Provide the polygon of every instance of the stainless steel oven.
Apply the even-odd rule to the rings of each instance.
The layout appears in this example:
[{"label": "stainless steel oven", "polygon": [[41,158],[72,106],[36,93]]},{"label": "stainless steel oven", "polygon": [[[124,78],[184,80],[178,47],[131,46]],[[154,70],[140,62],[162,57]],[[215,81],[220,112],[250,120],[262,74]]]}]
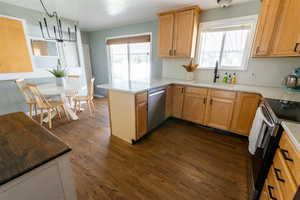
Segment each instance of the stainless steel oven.
[{"label": "stainless steel oven", "polygon": [[274,114],[272,110],[267,103],[261,105],[262,112],[267,121],[262,125],[266,127],[263,133],[261,145],[256,150],[255,154],[251,155],[250,164],[250,188],[249,186],[250,192],[250,200],[255,200],[259,198],[260,193],[262,189],[274,156],[276,149],[277,149],[282,132],[282,129],[280,125],[280,121]]}]

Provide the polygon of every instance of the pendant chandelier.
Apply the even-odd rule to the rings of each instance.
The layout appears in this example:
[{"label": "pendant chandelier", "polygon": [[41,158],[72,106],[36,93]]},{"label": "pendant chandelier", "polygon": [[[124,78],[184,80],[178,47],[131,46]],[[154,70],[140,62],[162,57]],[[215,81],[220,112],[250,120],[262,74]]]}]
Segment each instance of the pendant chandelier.
[{"label": "pendant chandelier", "polygon": [[[71,31],[70,27],[67,27],[67,33],[64,34],[63,28],[61,20],[56,11],[52,12],[54,13],[49,13],[44,4],[42,0],[40,0],[40,2],[45,12],[49,18],[55,18],[56,23],[53,25],[53,29],[50,27],[48,25],[47,21],[45,17],[43,19],[43,24],[40,20],[39,23],[39,24],[42,36],[45,40],[54,40],[58,42],[65,42],[63,41],[72,42],[77,42],[77,27],[78,26],[74,25],[74,32],[71,32]],[[54,32],[51,32],[51,28],[53,31]],[[44,33],[44,29],[46,30]]]}]

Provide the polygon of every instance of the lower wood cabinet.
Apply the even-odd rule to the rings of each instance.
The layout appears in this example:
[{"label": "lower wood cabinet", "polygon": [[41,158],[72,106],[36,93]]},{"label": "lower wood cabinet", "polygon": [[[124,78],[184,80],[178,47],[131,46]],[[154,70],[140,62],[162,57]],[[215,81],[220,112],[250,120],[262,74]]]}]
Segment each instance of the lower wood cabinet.
[{"label": "lower wood cabinet", "polygon": [[224,130],[230,130],[230,128],[235,101],[236,92],[223,90],[211,89],[210,94],[208,98],[208,104],[206,110],[206,114],[205,125]]},{"label": "lower wood cabinet", "polygon": [[172,91],[173,95],[172,102],[172,116],[177,118],[181,118],[182,116],[183,103],[184,97],[184,86],[177,85],[173,85],[175,86],[172,86]]},{"label": "lower wood cabinet", "polygon": [[148,127],[148,98],[147,100],[148,96],[146,91],[145,93],[141,93],[136,95],[136,134],[136,139],[138,139],[145,135],[147,133]]},{"label": "lower wood cabinet", "polygon": [[174,86],[170,85],[167,87],[166,94],[166,103],[165,108],[166,106],[165,111],[165,117],[167,118],[171,116],[172,116],[172,111],[173,103],[172,105],[173,99],[173,87]]},{"label": "lower wood cabinet", "polygon": [[207,97],[207,93],[208,89],[204,88],[198,88],[188,87],[185,89],[184,98],[183,109],[182,114],[182,118],[188,121],[190,121],[196,123],[203,124],[204,122]]},{"label": "lower wood cabinet", "polygon": [[294,145],[290,140],[286,132],[284,132],[280,140],[279,147],[276,151],[275,155],[273,159],[273,163],[269,170],[267,179],[266,179],[264,184],[264,188],[260,196],[260,200],[268,199],[285,200],[295,200],[300,198],[295,197],[298,189],[300,185],[298,179],[299,175],[300,157],[300,153],[296,149]]},{"label": "lower wood cabinet", "polygon": [[233,132],[246,136],[250,136],[249,135],[256,112],[256,110],[259,105],[261,97],[260,95],[251,93],[238,92],[234,109],[233,117],[230,130]]},{"label": "lower wood cabinet", "polygon": [[166,117],[172,116],[178,118],[204,125],[216,128],[233,132],[241,135],[248,136],[251,129],[255,114],[261,98],[261,96],[253,93],[239,92],[227,90],[188,86],[173,85],[168,87],[167,91],[166,110]]}]

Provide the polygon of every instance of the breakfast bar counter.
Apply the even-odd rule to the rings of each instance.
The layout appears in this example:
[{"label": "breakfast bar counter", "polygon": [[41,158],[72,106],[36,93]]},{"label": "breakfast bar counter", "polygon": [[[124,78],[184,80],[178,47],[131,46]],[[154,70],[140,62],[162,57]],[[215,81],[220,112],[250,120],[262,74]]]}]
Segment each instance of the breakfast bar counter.
[{"label": "breakfast bar counter", "polygon": [[72,200],[76,199],[75,189],[73,183],[69,159],[68,155],[71,150],[71,148],[46,129],[42,127],[28,117],[23,113],[14,113],[0,116],[0,142],[1,146],[0,155],[0,199],[7,200],[20,199],[24,200],[35,199],[40,199],[44,196],[48,197],[43,199],[60,199],[64,196],[66,197],[62,199],[67,199]]}]

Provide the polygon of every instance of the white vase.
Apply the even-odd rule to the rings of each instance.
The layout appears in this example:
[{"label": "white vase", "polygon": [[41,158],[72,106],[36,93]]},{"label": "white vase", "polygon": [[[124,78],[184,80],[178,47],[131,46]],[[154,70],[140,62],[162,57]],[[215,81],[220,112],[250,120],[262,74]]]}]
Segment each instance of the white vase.
[{"label": "white vase", "polygon": [[194,80],[194,72],[186,72],[186,80],[190,81]]},{"label": "white vase", "polygon": [[63,86],[64,82],[64,78],[60,77],[61,78],[56,78],[56,85],[59,86]]}]

